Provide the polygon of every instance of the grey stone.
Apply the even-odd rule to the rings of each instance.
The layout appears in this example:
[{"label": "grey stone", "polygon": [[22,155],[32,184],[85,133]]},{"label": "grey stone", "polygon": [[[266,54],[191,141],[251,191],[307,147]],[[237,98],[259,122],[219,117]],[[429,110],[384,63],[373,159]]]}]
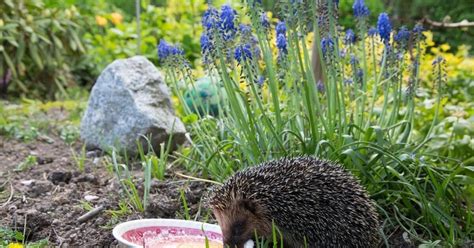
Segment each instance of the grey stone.
[{"label": "grey stone", "polygon": [[185,141],[185,135],[186,131],[184,125],[175,114],[172,104],[169,90],[161,74],[152,63],[142,56],[137,56],[126,59],[120,59],[113,62],[102,72],[92,90],[86,111],[81,123],[81,136],[89,149],[98,148],[105,150],[113,148],[124,149],[131,153],[136,153],[137,149],[136,140],[140,140],[146,150],[148,144],[142,136],[151,137],[151,143],[157,153],[160,143],[167,143],[172,133],[173,139],[172,144],[173,148]]}]

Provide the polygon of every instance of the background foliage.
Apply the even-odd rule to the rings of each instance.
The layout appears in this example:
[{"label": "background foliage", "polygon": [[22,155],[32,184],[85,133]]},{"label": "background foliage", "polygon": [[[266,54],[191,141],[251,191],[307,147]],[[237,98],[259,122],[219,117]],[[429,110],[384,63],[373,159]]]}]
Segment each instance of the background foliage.
[{"label": "background foliage", "polygon": [[65,88],[77,84],[81,81],[81,74],[76,72],[87,68],[84,63],[86,50],[82,38],[84,30],[81,28],[84,24],[82,15],[75,7],[63,8],[45,8],[43,1],[17,1],[5,0],[0,3],[1,14],[0,19],[0,75],[2,79],[0,83],[0,88],[5,96],[8,90],[17,94],[28,94],[28,97],[54,97],[56,93],[66,94]]},{"label": "background foliage", "polygon": [[[127,57],[141,53],[158,65],[155,54],[158,41],[164,38],[173,43],[179,42],[186,52],[186,56],[193,67],[199,68],[200,64],[198,59],[200,55],[199,36],[202,31],[200,24],[200,18],[206,6],[206,0],[185,1],[181,0],[142,0],[141,25],[141,44],[138,52],[137,45],[137,27],[135,19],[135,1],[127,0],[89,0],[81,1],[75,0],[55,1],[51,0],[19,1],[6,0],[0,3],[2,10],[0,22],[0,42],[1,46],[0,77],[12,79],[1,82],[0,87],[3,96],[9,95],[54,98],[67,95],[67,88],[81,85],[90,87],[102,69],[115,59]],[[367,0],[367,4],[371,11],[370,21],[374,22],[379,12],[385,10],[391,13],[394,25],[398,26],[402,23],[410,27],[425,16],[438,21],[444,20],[458,22],[464,19],[474,21],[474,13],[465,10],[474,8],[474,2],[467,0],[457,0],[447,2],[441,0],[415,1]],[[452,50],[456,51],[459,45],[470,43],[474,37],[472,29],[435,29],[433,33],[433,40],[437,43],[449,43]],[[352,12],[352,0],[341,0],[339,24],[348,28],[355,28],[355,24],[350,17]],[[263,0],[265,8],[278,16],[279,10],[275,7],[278,1]],[[221,5],[225,0],[214,0],[212,4]]]},{"label": "background foliage", "polygon": [[[370,21],[375,22],[379,12],[385,11],[391,14],[391,19],[395,26],[407,25],[408,27],[412,27],[418,22],[427,17],[435,21],[460,22],[465,19],[469,21],[474,21],[474,11],[465,11],[474,9],[474,2],[469,0],[455,0],[451,1],[437,0],[365,0],[366,4],[371,11]],[[457,29],[435,28],[429,27],[434,33],[434,41],[441,43],[449,42],[455,49],[459,45],[472,43],[474,36],[474,29]],[[340,10],[339,23],[345,27],[350,28],[354,28],[355,24],[351,19],[353,0],[340,0],[339,6]],[[276,11],[276,6],[278,1],[268,0],[263,0],[266,9]]]}]

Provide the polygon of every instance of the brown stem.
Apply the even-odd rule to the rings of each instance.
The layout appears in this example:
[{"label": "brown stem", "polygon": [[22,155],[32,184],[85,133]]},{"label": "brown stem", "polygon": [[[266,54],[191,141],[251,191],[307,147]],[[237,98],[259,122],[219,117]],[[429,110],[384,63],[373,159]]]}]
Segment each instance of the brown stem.
[{"label": "brown stem", "polygon": [[474,27],[474,22],[469,22],[469,21],[465,19],[460,22],[455,23],[441,22],[434,21],[432,20],[427,17],[426,16],[423,20],[423,22],[435,27],[452,28],[463,28]]}]

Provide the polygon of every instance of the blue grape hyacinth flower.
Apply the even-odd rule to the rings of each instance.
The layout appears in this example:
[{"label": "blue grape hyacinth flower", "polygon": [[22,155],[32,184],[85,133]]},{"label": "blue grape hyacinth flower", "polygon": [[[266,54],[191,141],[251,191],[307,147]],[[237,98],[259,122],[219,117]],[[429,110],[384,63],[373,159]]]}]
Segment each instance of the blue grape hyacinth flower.
[{"label": "blue grape hyacinth flower", "polygon": [[358,62],[358,60],[356,56],[352,54],[351,53],[350,60],[350,64],[352,65],[356,65]]},{"label": "blue grape hyacinth flower", "polygon": [[171,52],[171,45],[167,42],[165,40],[161,39],[159,43],[157,49],[158,47],[158,56],[161,61],[164,61],[170,56]]},{"label": "blue grape hyacinth flower", "polygon": [[321,40],[321,47],[323,55],[326,56],[327,56],[329,51],[330,53],[334,48],[334,42],[331,37],[326,37]]},{"label": "blue grape hyacinth flower", "polygon": [[223,5],[221,9],[221,12],[220,17],[218,21],[218,28],[220,32],[222,35],[224,41],[228,41],[233,39],[234,38],[237,31],[237,29],[235,26],[235,18],[237,14],[237,13],[233,8],[228,5]]},{"label": "blue grape hyacinth flower", "polygon": [[281,34],[278,34],[276,42],[277,47],[281,55],[282,54],[286,54],[288,53],[287,46],[287,42],[286,38],[284,34],[280,33]]},{"label": "blue grape hyacinth flower", "polygon": [[260,17],[260,21],[262,25],[262,27],[266,30],[270,29],[270,22],[266,13],[264,12],[263,11]]},{"label": "blue grape hyacinth flower", "polygon": [[161,62],[166,62],[173,57],[184,55],[184,51],[180,48],[176,46],[174,46],[165,41],[166,40],[161,39],[160,42],[157,47],[158,49],[158,56]]},{"label": "blue grape hyacinth flower", "polygon": [[286,25],[284,21],[280,21],[282,22],[278,22],[275,28],[277,37],[278,37],[279,34],[284,34],[282,35],[286,36]]},{"label": "blue grape hyacinth flower", "polygon": [[414,28],[413,27],[413,32],[416,34],[421,35],[421,34],[424,30],[423,26],[420,24],[416,24]]},{"label": "blue grape hyacinth flower", "polygon": [[259,43],[257,36],[251,35],[249,40],[249,44],[252,46],[253,50],[253,54],[257,60],[261,58],[261,51],[258,43]]},{"label": "blue grape hyacinth flower", "polygon": [[406,44],[409,40],[410,36],[410,32],[408,30],[405,26],[402,26],[398,32],[394,36],[395,43],[396,42],[400,44]]},{"label": "blue grape hyacinth flower", "polygon": [[256,82],[258,86],[262,87],[265,81],[265,76],[261,75],[258,77],[258,78],[257,82]]},{"label": "blue grape hyacinth flower", "polygon": [[381,13],[378,18],[377,26],[378,32],[382,40],[385,44],[388,44],[390,40],[390,37],[392,29],[389,17],[387,13]]},{"label": "blue grape hyacinth flower", "polygon": [[374,37],[377,33],[377,29],[374,27],[370,27],[368,31],[368,35],[372,37]]},{"label": "blue grape hyacinth flower", "polygon": [[210,7],[210,8],[206,10],[203,14],[202,21],[202,25],[206,31],[208,31],[216,27],[217,26],[217,22],[219,15],[219,14],[216,8]]},{"label": "blue grape hyacinth flower", "polygon": [[325,92],[325,88],[324,84],[320,79],[317,84],[317,88],[320,93],[324,93]]},{"label": "blue grape hyacinth flower", "polygon": [[213,46],[209,36],[207,34],[203,33],[200,39],[201,49],[203,53],[207,53],[211,51],[213,48]]},{"label": "blue grape hyacinth flower", "polygon": [[252,31],[251,26],[244,24],[240,24],[239,26],[239,30],[241,35],[246,37],[250,37],[252,33]]},{"label": "blue grape hyacinth flower", "polygon": [[354,4],[353,5],[353,12],[355,17],[360,19],[368,17],[370,14],[370,12],[368,8],[365,4],[364,0],[355,0]]},{"label": "blue grape hyacinth flower", "polygon": [[250,59],[248,60],[252,59],[252,55],[251,48],[250,44],[242,44],[238,46],[237,46],[235,50],[234,55],[235,59],[240,63],[245,60]]},{"label": "blue grape hyacinth flower", "polygon": [[203,63],[207,65],[208,64],[210,64],[212,60],[214,47],[213,42],[210,38],[206,33],[203,33],[201,36],[200,40],[201,50],[203,57]]},{"label": "blue grape hyacinth flower", "polygon": [[176,46],[171,46],[170,49],[170,55],[174,56],[179,55],[184,55],[184,50]]},{"label": "blue grape hyacinth flower", "polygon": [[349,45],[351,45],[355,43],[356,42],[356,38],[355,34],[352,29],[348,29],[346,32],[346,34],[344,40],[344,44]]}]

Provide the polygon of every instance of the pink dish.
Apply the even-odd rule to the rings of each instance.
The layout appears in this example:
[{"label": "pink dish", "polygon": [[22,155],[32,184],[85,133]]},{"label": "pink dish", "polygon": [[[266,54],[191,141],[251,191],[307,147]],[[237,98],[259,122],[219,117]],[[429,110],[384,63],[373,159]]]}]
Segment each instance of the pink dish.
[{"label": "pink dish", "polygon": [[138,247],[153,248],[158,247],[167,248],[206,247],[206,237],[210,248],[222,248],[222,234],[219,226],[215,225],[192,221],[169,219],[141,219],[122,223],[116,226],[113,231],[113,235],[123,247]]}]

